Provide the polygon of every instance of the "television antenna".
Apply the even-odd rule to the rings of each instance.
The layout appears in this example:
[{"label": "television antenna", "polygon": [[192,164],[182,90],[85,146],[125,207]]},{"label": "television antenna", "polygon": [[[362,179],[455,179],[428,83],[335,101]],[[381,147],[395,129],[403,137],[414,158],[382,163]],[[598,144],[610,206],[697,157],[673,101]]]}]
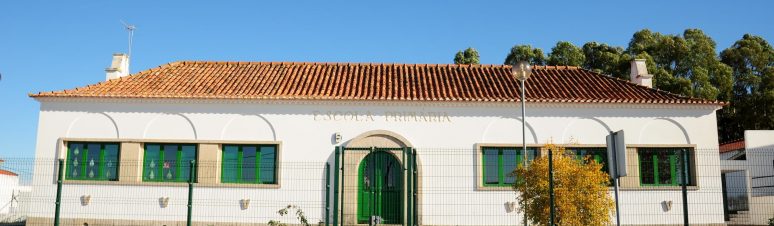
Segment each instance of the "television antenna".
[{"label": "television antenna", "polygon": [[122,20],[119,21],[122,23],[129,33],[128,53],[126,54],[130,57],[131,57],[132,51],[132,43],[134,30],[136,30],[136,26],[135,25],[131,25],[126,23]]}]

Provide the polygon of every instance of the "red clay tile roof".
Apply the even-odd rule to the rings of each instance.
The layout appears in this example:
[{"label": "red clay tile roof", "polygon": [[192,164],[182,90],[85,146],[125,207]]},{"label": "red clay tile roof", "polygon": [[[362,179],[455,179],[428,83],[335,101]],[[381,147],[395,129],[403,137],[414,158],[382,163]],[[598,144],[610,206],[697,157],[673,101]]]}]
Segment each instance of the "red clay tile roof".
[{"label": "red clay tile roof", "polygon": [[13,176],[17,176],[19,175],[10,171],[0,169],[0,175],[8,175]]},{"label": "red clay tile roof", "polygon": [[739,150],[741,150],[745,149],[745,141],[743,140],[736,140],[738,141],[733,141],[725,143],[719,145],[719,152],[722,153]]},{"label": "red clay tile roof", "polygon": [[[519,82],[509,74],[511,66],[501,65],[406,64],[345,63],[236,62],[209,62],[183,61],[168,64],[121,78],[79,88],[34,94],[30,97],[172,98],[231,99],[279,99],[302,100],[388,100],[510,102],[519,101]],[[530,102],[626,103],[689,104],[724,105],[722,102],[690,98],[638,85],[576,67],[554,66],[534,66],[533,75],[527,82],[526,100]]]}]

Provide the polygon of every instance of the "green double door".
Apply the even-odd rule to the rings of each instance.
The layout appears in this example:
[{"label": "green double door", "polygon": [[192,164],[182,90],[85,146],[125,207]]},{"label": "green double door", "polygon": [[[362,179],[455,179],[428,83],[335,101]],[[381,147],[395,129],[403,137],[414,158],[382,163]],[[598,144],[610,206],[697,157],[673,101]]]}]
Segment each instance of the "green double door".
[{"label": "green double door", "polygon": [[358,174],[358,215],[357,219],[359,224],[365,224],[369,223],[371,216],[378,216],[382,218],[382,224],[401,224],[403,211],[403,171],[400,163],[392,154],[385,151],[376,149],[377,151],[368,154],[359,165]]}]

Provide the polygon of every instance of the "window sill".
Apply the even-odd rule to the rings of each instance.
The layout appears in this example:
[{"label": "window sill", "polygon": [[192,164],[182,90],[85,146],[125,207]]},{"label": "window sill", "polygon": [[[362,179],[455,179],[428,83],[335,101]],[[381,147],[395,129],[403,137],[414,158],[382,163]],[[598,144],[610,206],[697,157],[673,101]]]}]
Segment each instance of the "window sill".
[{"label": "window sill", "polygon": [[476,189],[478,191],[514,191],[512,187],[510,186],[482,186],[478,185]]},{"label": "window sill", "polygon": [[[65,184],[78,185],[107,185],[130,186],[155,186],[178,187],[187,187],[189,182],[139,182],[117,181],[93,181],[71,180],[66,180],[62,182]],[[275,189],[279,189],[281,185],[277,184],[240,184],[222,183],[218,184],[204,183],[194,183],[194,187],[202,187],[225,188],[252,188]]]},{"label": "window sill", "polygon": [[[619,187],[619,191],[680,191],[683,189],[679,186],[654,186],[650,187]],[[493,187],[485,186],[477,186],[476,191],[514,191],[512,187],[508,186],[503,187],[491,186]],[[691,191],[695,191],[699,190],[699,186],[687,186],[687,190]],[[608,191],[614,191],[614,189],[611,185],[609,188],[608,186]]]},{"label": "window sill", "polygon": [[202,187],[224,188],[254,188],[273,189],[278,189],[282,187],[278,184],[250,184],[230,183],[221,183],[217,184],[197,184],[197,186]]},{"label": "window sill", "polygon": [[[641,186],[639,187],[619,187],[619,190],[624,191],[681,191],[683,187],[679,186]],[[687,186],[687,190],[691,191],[695,191],[699,190],[699,186]],[[610,186],[609,190],[613,190],[612,186],[611,188]]]},{"label": "window sill", "polygon": [[65,180],[62,184],[83,185],[112,185],[133,186],[137,185],[142,186],[188,186],[188,182],[139,182],[117,181],[92,181],[70,180]]}]

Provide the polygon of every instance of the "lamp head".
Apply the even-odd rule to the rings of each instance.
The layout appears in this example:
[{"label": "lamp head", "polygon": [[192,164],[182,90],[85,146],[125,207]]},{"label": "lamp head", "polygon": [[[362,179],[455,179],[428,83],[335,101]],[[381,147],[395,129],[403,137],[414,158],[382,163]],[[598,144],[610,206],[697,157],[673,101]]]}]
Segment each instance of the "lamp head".
[{"label": "lamp head", "polygon": [[526,61],[521,61],[516,64],[512,66],[511,71],[512,76],[521,81],[527,80],[531,75],[531,65]]}]

